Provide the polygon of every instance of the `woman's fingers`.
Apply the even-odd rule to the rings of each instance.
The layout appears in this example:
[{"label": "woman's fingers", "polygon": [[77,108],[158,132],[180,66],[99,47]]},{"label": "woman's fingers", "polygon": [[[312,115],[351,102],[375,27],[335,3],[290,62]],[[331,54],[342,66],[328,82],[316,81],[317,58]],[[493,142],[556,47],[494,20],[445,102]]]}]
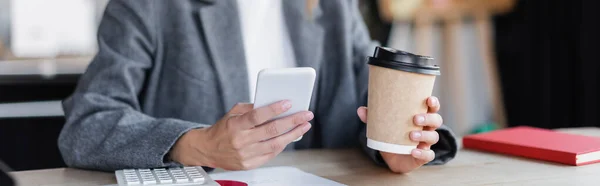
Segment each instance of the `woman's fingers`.
[{"label": "woman's fingers", "polygon": [[433,150],[415,149],[411,151],[411,156],[415,158],[424,162],[428,162],[432,161],[435,157],[435,154]]},{"label": "woman's fingers", "polygon": [[278,115],[283,113],[288,110],[292,107],[291,101],[286,100],[280,101],[266,106],[254,109],[243,114],[235,117],[233,117],[231,121],[237,125],[236,127],[239,127],[243,129],[249,129],[254,127],[260,125]]},{"label": "woman's fingers", "polygon": [[440,103],[438,98],[434,96],[432,96],[428,98],[426,102],[427,102],[428,108],[428,113],[437,113],[440,109]]},{"label": "woman's fingers", "polygon": [[240,170],[244,170],[253,169],[265,163],[272,158],[283,151],[285,147],[296,139],[303,135],[311,128],[311,123],[305,122],[297,127],[288,132],[284,134],[268,140],[256,143],[243,147],[244,148],[236,153],[238,153],[236,159],[240,160],[237,165],[236,169]]},{"label": "woman's fingers", "polygon": [[362,106],[357,109],[357,113],[361,121],[366,124],[367,122],[367,107],[363,106]]},{"label": "woman's fingers", "polygon": [[304,112],[297,113],[286,117],[271,121],[259,126],[252,129],[248,131],[250,143],[254,143],[273,138],[281,135],[287,132],[304,123],[308,122],[314,118],[313,112],[307,111],[302,111]]},{"label": "woman's fingers", "polygon": [[295,128],[294,128],[290,131],[279,136],[257,143],[256,148],[257,151],[259,151],[264,154],[269,153],[276,152],[284,149],[286,145],[287,145],[297,139],[303,135],[311,128],[311,124],[307,122],[304,123],[299,125]]},{"label": "woman's fingers", "polygon": [[443,121],[442,117],[438,114],[436,113],[432,113],[430,114],[420,114],[416,115],[413,119],[414,124],[420,126],[428,127],[433,129],[434,130],[438,128],[442,125]]},{"label": "woman's fingers", "polygon": [[303,124],[302,124],[288,132],[284,134],[268,140],[260,143],[262,143],[267,146],[271,148],[271,152],[277,152],[278,150],[282,150],[288,144],[299,138],[303,135],[311,128],[311,124],[307,122]]},{"label": "woman's fingers", "polygon": [[429,145],[431,145],[436,144],[439,140],[439,134],[435,131],[412,131],[410,134],[411,141],[412,140],[416,142],[423,142]]}]

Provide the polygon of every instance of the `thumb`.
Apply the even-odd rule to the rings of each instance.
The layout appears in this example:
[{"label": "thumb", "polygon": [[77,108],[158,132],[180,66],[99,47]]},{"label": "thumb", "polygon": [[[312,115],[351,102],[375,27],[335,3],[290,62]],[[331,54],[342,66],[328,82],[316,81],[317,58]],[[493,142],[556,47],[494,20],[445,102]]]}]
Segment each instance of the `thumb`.
[{"label": "thumb", "polygon": [[361,121],[366,124],[367,122],[367,107],[363,106],[362,106],[357,109],[357,113]]}]

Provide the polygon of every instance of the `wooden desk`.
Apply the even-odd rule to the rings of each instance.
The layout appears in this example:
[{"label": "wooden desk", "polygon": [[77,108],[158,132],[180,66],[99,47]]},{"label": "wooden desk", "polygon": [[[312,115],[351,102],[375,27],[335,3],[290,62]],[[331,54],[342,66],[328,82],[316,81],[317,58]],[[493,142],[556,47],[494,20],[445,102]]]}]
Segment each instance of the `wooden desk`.
[{"label": "wooden desk", "polygon": [[[353,149],[344,150],[309,150],[283,153],[265,166],[294,166],[307,172],[349,185],[487,185],[600,185],[600,164],[595,164],[577,167],[544,162],[540,161],[466,150],[461,150],[456,159],[443,166],[429,166],[423,167],[411,173],[403,175],[390,173],[387,169],[374,166],[359,150]],[[16,172],[12,173],[20,183],[25,186],[34,185],[56,186],[61,185],[93,185],[112,184],[117,183],[112,173],[107,173],[66,168]],[[600,137],[600,128],[581,128],[564,130],[562,131]]]}]

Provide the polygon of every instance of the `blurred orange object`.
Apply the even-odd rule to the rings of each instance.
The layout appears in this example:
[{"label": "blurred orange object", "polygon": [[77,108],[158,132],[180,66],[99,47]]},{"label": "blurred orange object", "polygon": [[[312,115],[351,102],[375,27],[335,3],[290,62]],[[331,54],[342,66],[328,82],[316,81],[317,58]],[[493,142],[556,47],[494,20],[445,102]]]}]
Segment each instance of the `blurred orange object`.
[{"label": "blurred orange object", "polygon": [[515,0],[379,0],[378,3],[380,11],[380,15],[384,21],[409,21],[417,19],[417,17],[425,16],[434,19],[443,19],[452,16],[462,17],[475,15],[479,12],[487,12],[490,14],[494,14],[507,12],[511,10],[515,3]]}]

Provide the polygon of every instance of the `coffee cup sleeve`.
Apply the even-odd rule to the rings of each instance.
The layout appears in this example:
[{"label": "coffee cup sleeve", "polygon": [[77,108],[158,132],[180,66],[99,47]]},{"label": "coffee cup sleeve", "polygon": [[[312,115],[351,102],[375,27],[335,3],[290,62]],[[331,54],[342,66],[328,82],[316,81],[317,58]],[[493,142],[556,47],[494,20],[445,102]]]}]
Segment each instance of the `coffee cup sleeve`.
[{"label": "coffee cup sleeve", "polygon": [[[458,149],[457,141],[455,136],[451,129],[444,125],[443,125],[435,131],[439,132],[440,140],[430,148],[435,152],[435,159],[425,165],[441,165],[446,163],[451,160],[456,156]],[[366,128],[363,128],[360,133],[360,143],[361,147],[368,157],[372,160],[378,165],[384,167],[388,167],[388,166],[381,156],[379,151],[367,147]]]}]

